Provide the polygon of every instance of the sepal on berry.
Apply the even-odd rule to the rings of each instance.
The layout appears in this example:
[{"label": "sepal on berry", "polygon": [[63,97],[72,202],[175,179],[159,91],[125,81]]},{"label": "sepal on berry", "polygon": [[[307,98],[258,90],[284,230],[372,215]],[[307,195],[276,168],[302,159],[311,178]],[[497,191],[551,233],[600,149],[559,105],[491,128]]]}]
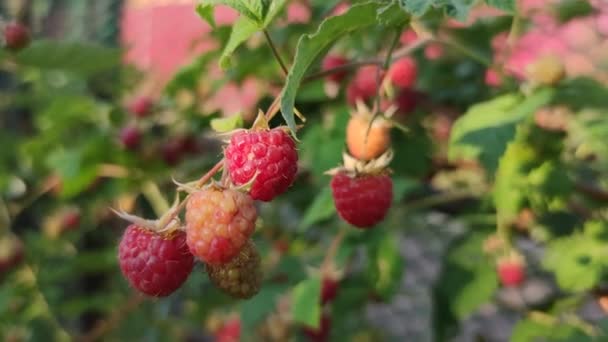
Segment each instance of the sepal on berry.
[{"label": "sepal on berry", "polygon": [[390,173],[388,166],[392,160],[394,153],[392,149],[388,149],[384,154],[377,158],[369,161],[358,160],[346,152],[343,152],[343,165],[339,167],[331,169],[324,173],[328,175],[335,175],[342,172],[346,172],[349,176],[354,177],[361,174],[375,175],[380,174]]}]

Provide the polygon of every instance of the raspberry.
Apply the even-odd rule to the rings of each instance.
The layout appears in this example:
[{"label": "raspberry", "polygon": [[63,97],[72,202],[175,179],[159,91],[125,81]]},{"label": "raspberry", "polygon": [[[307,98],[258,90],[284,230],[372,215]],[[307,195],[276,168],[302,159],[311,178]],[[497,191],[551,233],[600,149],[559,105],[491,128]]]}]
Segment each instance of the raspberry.
[{"label": "raspberry", "polygon": [[398,109],[398,113],[404,114],[408,114],[413,112],[419,104],[424,97],[423,93],[419,91],[407,88],[402,88],[399,92],[395,98],[394,101]]},{"label": "raspberry", "polygon": [[246,194],[230,189],[207,188],[192,194],[187,204],[186,210],[187,242],[191,252],[206,263],[211,264],[220,264],[227,263],[238,254],[254,231],[257,214],[253,200]]},{"label": "raspberry", "polygon": [[[378,81],[377,77],[380,70],[378,66],[371,65],[373,66],[365,66],[359,69],[355,75],[355,76],[347,88],[347,102],[351,105],[356,104],[357,100],[367,101],[376,95],[378,87]],[[383,75],[381,72],[380,77],[380,84],[382,81]]]},{"label": "raspberry", "polygon": [[[322,70],[333,69],[339,67],[348,63],[348,59],[339,55],[327,55],[322,62]],[[327,79],[333,82],[338,83],[344,79],[348,73],[346,70],[335,72],[327,76]]]},{"label": "raspberry", "polygon": [[29,29],[24,25],[20,23],[16,22],[11,22],[6,25],[4,29],[4,39],[6,48],[13,51],[19,51],[28,46],[31,38]]},{"label": "raspberry", "polygon": [[11,234],[5,236],[0,239],[0,276],[1,276],[10,271],[23,261],[24,257],[24,247],[20,240],[15,236]]},{"label": "raspberry", "polygon": [[404,88],[408,88],[414,85],[417,77],[417,66],[415,60],[409,57],[405,57],[396,61],[396,62],[392,64],[388,72],[391,82],[397,86]]},{"label": "raspberry", "polygon": [[328,303],[334,300],[337,295],[339,284],[337,281],[331,278],[327,277],[326,277],[322,279],[321,298],[321,303],[324,304]]},{"label": "raspberry", "polygon": [[526,68],[526,74],[528,79],[536,83],[546,85],[553,85],[559,82],[565,75],[564,67],[559,58],[553,55],[546,55],[529,64]]},{"label": "raspberry", "polygon": [[517,260],[503,260],[505,261],[499,262],[497,271],[500,280],[504,287],[517,287],[522,284],[525,279],[525,271],[524,266],[522,262]]},{"label": "raspberry", "polygon": [[159,234],[132,223],[125,231],[119,246],[119,263],[123,274],[134,288],[147,295],[155,297],[164,297],[170,295],[184,283],[193,269],[194,259],[186,244],[186,234],[180,231],[176,231],[166,234]]},{"label": "raspberry", "polygon": [[71,209],[67,211],[66,211],[63,216],[62,218],[61,227],[63,231],[68,231],[76,228],[80,225],[81,215],[79,210],[77,209]]},{"label": "raspberry", "polygon": [[384,219],[391,205],[392,197],[392,181],[390,177],[384,174],[376,175],[361,175],[352,177],[344,172],[338,172],[332,179],[330,184],[336,208],[341,218],[353,225],[360,228],[365,228],[373,226]]},{"label": "raspberry", "polygon": [[141,138],[141,134],[138,128],[134,126],[126,126],[121,130],[120,135],[120,140],[123,145],[126,149],[133,150],[139,146]]},{"label": "raspberry", "polygon": [[137,97],[134,101],[129,104],[128,109],[135,117],[142,118],[148,116],[152,111],[154,103],[151,98],[144,96],[140,96],[142,97]]},{"label": "raspberry", "polygon": [[234,134],[225,150],[228,171],[233,182],[237,185],[242,185],[250,182],[252,178],[256,177],[251,186],[250,194],[253,199],[265,201],[269,201],[286,191],[296,177],[298,157],[294,142],[290,136],[281,128],[276,128],[271,130],[251,131],[241,131]]},{"label": "raspberry", "polygon": [[181,161],[183,150],[181,143],[178,139],[171,139],[163,144],[161,148],[161,152],[163,160],[167,165],[172,166],[177,165]]},{"label": "raspberry", "polygon": [[221,265],[207,265],[207,271],[211,280],[217,287],[231,296],[236,298],[247,299],[258,293],[262,278],[260,263],[260,256],[253,243],[249,241],[242,248],[237,256],[232,259],[229,263]]},{"label": "raspberry", "polygon": [[316,329],[309,327],[304,327],[303,331],[310,341],[317,342],[324,342],[329,341],[331,326],[331,319],[327,314],[323,314],[321,318],[320,324],[318,328]]},{"label": "raspberry", "polygon": [[361,115],[354,115],[348,122],[346,130],[346,144],[351,155],[360,160],[370,160],[376,158],[385,152],[389,148],[390,142],[390,127],[381,119],[374,120],[371,127],[368,132],[371,118]]},{"label": "raspberry", "polygon": [[215,334],[215,342],[236,342],[240,341],[241,327],[240,321],[237,317],[237,319],[232,319],[226,322]]}]

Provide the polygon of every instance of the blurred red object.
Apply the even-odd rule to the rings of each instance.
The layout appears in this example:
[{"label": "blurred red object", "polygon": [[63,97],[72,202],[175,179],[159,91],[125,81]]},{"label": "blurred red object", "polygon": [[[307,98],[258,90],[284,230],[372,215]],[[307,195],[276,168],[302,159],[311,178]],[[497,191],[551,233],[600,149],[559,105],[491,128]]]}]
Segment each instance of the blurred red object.
[{"label": "blurred red object", "polygon": [[[217,44],[208,34],[211,30],[210,26],[197,16],[194,9],[197,0],[127,0],[123,10],[123,15],[121,25],[121,41],[126,50],[125,61],[146,72],[150,72],[157,82],[164,83],[180,67],[202,52],[217,48]],[[237,13],[230,8],[219,6],[215,11],[215,20],[218,25],[224,25],[231,24],[237,18]]]}]

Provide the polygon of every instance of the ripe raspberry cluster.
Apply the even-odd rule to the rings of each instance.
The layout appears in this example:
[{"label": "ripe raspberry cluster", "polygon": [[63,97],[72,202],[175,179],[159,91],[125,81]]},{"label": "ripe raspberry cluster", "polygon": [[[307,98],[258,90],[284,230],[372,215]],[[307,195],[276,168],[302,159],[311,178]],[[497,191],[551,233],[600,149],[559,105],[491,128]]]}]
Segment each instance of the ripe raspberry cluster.
[{"label": "ripe raspberry cluster", "polygon": [[[149,296],[162,297],[171,294],[185,282],[192,270],[196,258],[204,263],[211,282],[230,296],[243,299],[250,298],[259,291],[262,279],[260,255],[251,239],[257,220],[257,212],[254,200],[270,201],[287,190],[296,177],[298,156],[293,139],[281,128],[270,129],[264,119],[251,130],[235,132],[226,147],[224,159],[218,166],[223,166],[227,172],[220,183],[213,182],[203,187],[181,187],[189,192],[184,203],[175,205],[155,222],[126,214],[118,214],[133,223],[124,233],[119,249],[119,263],[124,275],[135,289]],[[185,224],[181,223],[178,218],[181,207],[185,207]],[[203,177],[203,184],[212,177]]]}]

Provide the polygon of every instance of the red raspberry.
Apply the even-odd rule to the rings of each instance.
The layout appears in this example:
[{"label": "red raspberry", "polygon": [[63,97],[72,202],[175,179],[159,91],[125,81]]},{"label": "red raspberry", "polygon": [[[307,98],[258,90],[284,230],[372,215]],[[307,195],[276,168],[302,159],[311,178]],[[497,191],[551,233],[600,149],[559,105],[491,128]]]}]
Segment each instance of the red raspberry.
[{"label": "red raspberry", "polygon": [[17,51],[21,50],[29,45],[31,37],[29,29],[24,25],[20,23],[16,22],[11,22],[6,25],[4,29],[4,39],[6,48],[13,51]]},{"label": "red raspberry", "polygon": [[138,97],[129,104],[128,109],[135,117],[143,118],[151,114],[154,104],[152,99],[146,96]]},{"label": "red raspberry", "polygon": [[327,277],[326,277],[322,279],[321,298],[321,303],[324,304],[328,303],[334,300],[337,295],[339,284],[337,281],[331,278]]},{"label": "red raspberry", "polygon": [[363,175],[352,177],[344,172],[338,172],[332,179],[330,184],[336,208],[341,218],[353,225],[360,228],[368,228],[382,221],[386,215],[391,205],[392,199],[392,181],[389,176],[383,174],[379,175]]},{"label": "red raspberry", "polygon": [[15,236],[11,234],[0,238],[0,277],[9,272],[23,261],[24,257],[24,247],[20,240]]},{"label": "red raspberry", "polygon": [[240,341],[241,328],[239,319],[233,319],[228,321],[216,332],[215,337],[215,342],[236,342]]},{"label": "red raspberry", "polygon": [[138,128],[134,126],[126,126],[121,130],[120,135],[120,140],[124,147],[130,150],[134,150],[139,146],[141,138],[141,134]]},{"label": "red raspberry", "polygon": [[217,287],[231,296],[237,298],[246,299],[251,297],[259,292],[262,279],[262,275],[260,265],[260,256],[253,243],[250,241],[240,250],[239,254],[226,264],[220,265],[207,265],[206,268],[210,279]]},{"label": "red raspberry", "polygon": [[[322,70],[333,69],[339,67],[348,63],[348,59],[342,56],[338,55],[327,55],[322,62]],[[342,81],[346,77],[348,73],[346,70],[335,72],[327,76],[327,79],[333,82],[338,83]]]},{"label": "red raspberry", "polygon": [[324,342],[329,341],[330,334],[331,330],[331,319],[327,314],[323,314],[321,318],[320,324],[318,328],[316,329],[309,327],[304,327],[303,331],[310,341],[317,342]]},{"label": "red raspberry", "polygon": [[179,288],[189,276],[194,266],[194,259],[186,244],[186,233],[177,231],[163,235],[141,227],[131,224],[125,231],[119,246],[119,263],[123,274],[134,288],[147,295],[155,297],[164,297],[169,295]]},{"label": "red raspberry", "polygon": [[246,194],[230,189],[207,188],[192,194],[186,207],[187,242],[191,252],[207,264],[220,264],[227,263],[238,254],[254,231],[257,214],[253,200]]},{"label": "red raspberry", "polygon": [[161,152],[163,160],[167,165],[172,166],[179,164],[181,160],[183,152],[183,148],[180,139],[171,139],[163,144],[161,148]]},{"label": "red raspberry", "polygon": [[497,271],[500,280],[504,287],[517,287],[521,285],[525,279],[525,271],[523,263],[515,260],[506,260],[502,262],[499,262]]},{"label": "red raspberry", "polygon": [[234,134],[225,150],[227,166],[232,181],[237,185],[247,184],[255,176],[250,192],[251,197],[256,200],[269,201],[286,191],[296,177],[298,157],[294,142],[290,136],[281,128],[275,128],[270,130],[256,131],[241,131]]},{"label": "red raspberry", "polygon": [[399,92],[395,98],[394,101],[398,109],[398,113],[404,114],[408,114],[414,111],[417,107],[423,98],[423,94],[419,91],[408,88],[402,88]]},{"label": "red raspberry", "polygon": [[388,72],[391,82],[397,86],[404,88],[408,88],[413,86],[416,80],[417,76],[417,67],[416,63],[414,59],[409,57],[405,57],[396,61],[396,62],[392,64]]},{"label": "red raspberry", "polygon": [[[379,67],[374,65],[369,66],[365,66],[359,69],[355,75],[355,76],[347,88],[347,100],[350,105],[356,104],[357,99],[361,99],[362,101],[366,101],[372,98],[376,95],[378,87],[378,81],[377,79]],[[383,74],[380,74],[380,82],[382,82]]]},{"label": "red raspberry", "polygon": [[63,231],[68,231],[76,228],[80,225],[81,215],[79,210],[77,209],[70,209],[63,214],[61,227]]}]

